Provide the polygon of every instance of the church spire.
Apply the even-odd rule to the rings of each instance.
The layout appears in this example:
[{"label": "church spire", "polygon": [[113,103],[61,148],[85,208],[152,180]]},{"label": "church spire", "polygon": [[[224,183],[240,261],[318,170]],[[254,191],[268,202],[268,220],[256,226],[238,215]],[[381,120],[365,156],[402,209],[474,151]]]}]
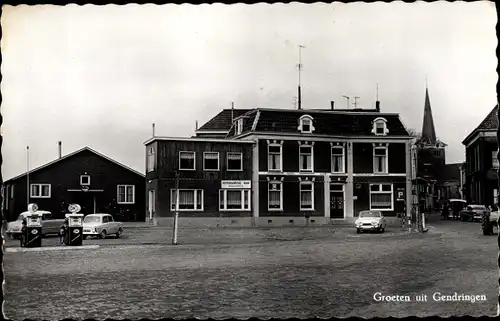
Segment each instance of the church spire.
[{"label": "church spire", "polygon": [[425,99],[424,112],[422,132],[422,138],[426,140],[427,142],[432,144],[437,142],[432,112],[430,102],[428,90],[427,86],[427,82],[426,84],[426,94]]}]

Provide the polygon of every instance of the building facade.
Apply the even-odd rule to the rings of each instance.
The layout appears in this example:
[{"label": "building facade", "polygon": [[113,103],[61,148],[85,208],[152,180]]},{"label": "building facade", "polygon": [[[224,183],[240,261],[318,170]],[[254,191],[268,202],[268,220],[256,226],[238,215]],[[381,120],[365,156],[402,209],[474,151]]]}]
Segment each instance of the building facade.
[{"label": "building facade", "polygon": [[[253,141],[235,141],[227,139],[207,138],[176,138],[154,137],[145,143],[147,152],[146,161],[146,187],[148,208],[146,220],[157,222],[167,218],[171,218],[179,205],[178,210],[183,217],[252,217],[251,191],[252,187],[252,157]],[[175,190],[179,190],[178,196]]]},{"label": "building facade", "polygon": [[[211,201],[207,198],[204,205],[211,210],[200,211],[198,215],[220,216],[224,204],[222,180],[249,180],[251,204],[245,213],[227,212],[228,216],[251,215],[252,222],[273,223],[280,220],[292,223],[296,218],[308,216],[321,223],[334,219],[354,218],[362,210],[380,210],[387,216],[406,215],[410,209],[405,206],[411,199],[411,177],[410,136],[397,114],[381,113],[377,101],[377,109],[365,110],[312,110],[252,109],[234,118],[230,127],[222,120],[220,128],[211,128],[216,132],[227,132],[225,139],[200,137],[186,139],[179,145],[168,145],[172,153],[179,153],[187,148],[187,144],[191,144],[191,150],[197,150],[197,162],[202,162],[202,153],[224,153],[230,145],[240,149],[244,160],[248,160],[248,166],[236,177],[222,171],[211,182]],[[170,175],[174,169],[172,162],[179,164],[178,155],[161,154],[157,145],[158,153],[156,171],[166,171]],[[172,215],[167,210],[156,208],[156,217]],[[161,140],[153,139],[145,143],[147,151]],[[148,184],[154,189],[154,177],[147,173]],[[206,175],[201,169],[192,171],[196,177]],[[172,144],[173,140],[166,139],[162,144]],[[210,122],[217,123],[217,116]],[[209,140],[218,139],[216,144]],[[168,188],[174,184],[171,179]],[[165,194],[162,199],[169,198]]]},{"label": "building facade", "polygon": [[4,182],[4,218],[9,221],[16,219],[20,213],[26,211],[28,203],[37,203],[40,209],[50,211],[55,218],[64,218],[69,204],[76,203],[82,207],[81,213],[87,214],[103,212],[112,214],[116,220],[126,221],[131,220],[144,221],[145,209],[145,192],[144,175],[90,148],[86,147],[63,157],[60,150],[59,158],[49,163],[29,171],[29,176],[25,173]]},{"label": "building facade", "polygon": [[462,199],[462,195],[461,190],[462,187],[461,182],[461,173],[462,163],[453,163],[449,164],[445,164],[444,171],[442,174],[443,193],[441,196],[444,200],[455,199]]},{"label": "building facade", "polygon": [[498,182],[497,173],[499,166],[497,155],[498,147],[496,137],[496,133],[498,126],[498,104],[493,109],[479,125],[467,136],[463,142],[466,150],[465,190],[466,200],[471,203],[475,204],[488,205],[498,204]]}]

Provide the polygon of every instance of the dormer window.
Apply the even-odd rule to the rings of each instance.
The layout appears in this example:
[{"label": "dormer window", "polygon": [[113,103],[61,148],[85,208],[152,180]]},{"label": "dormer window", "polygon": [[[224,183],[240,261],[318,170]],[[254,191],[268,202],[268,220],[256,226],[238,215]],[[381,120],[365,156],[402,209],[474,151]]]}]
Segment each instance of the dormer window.
[{"label": "dormer window", "polygon": [[389,131],[387,127],[387,121],[385,118],[379,117],[373,121],[373,126],[372,133],[376,135],[383,136],[387,135],[389,132]]},{"label": "dormer window", "polygon": [[235,134],[236,135],[240,135],[242,133],[243,129],[243,119],[241,118],[236,121]]},{"label": "dormer window", "polygon": [[311,116],[307,115],[300,116],[298,129],[299,130],[303,133],[312,133],[315,129],[313,125],[313,119]]}]

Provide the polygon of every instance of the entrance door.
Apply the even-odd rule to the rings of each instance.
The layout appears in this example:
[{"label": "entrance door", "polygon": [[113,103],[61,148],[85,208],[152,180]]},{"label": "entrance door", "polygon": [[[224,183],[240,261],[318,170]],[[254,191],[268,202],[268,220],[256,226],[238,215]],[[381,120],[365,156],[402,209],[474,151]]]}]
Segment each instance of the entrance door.
[{"label": "entrance door", "polygon": [[94,213],[95,203],[95,202],[94,198],[95,194],[90,192],[74,192],[72,198],[71,203],[75,203],[80,205],[81,209],[80,213],[85,214],[90,214]]},{"label": "entrance door", "polygon": [[148,207],[149,219],[152,220],[153,218],[153,213],[155,210],[155,192],[154,190],[150,190],[148,193]]},{"label": "entrance door", "polygon": [[333,218],[344,218],[344,185],[342,184],[331,184],[330,189],[330,217]]}]

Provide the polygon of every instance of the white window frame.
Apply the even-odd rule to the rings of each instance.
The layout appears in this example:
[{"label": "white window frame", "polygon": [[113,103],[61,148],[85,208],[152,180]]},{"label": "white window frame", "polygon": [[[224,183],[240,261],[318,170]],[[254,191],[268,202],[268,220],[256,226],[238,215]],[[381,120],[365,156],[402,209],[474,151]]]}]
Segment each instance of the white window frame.
[{"label": "white window frame", "polygon": [[[369,206],[370,210],[385,211],[394,211],[394,185],[391,183],[382,183],[378,184],[369,184]],[[390,192],[391,200],[391,208],[387,209],[373,208],[372,205],[372,194],[389,194]],[[388,191],[382,191],[382,185],[390,185],[392,190]],[[372,186],[379,186],[379,191],[372,191]]]},{"label": "white window frame", "polygon": [[[194,194],[194,209],[178,209],[179,212],[203,212],[204,210],[204,190],[202,189],[179,189],[179,191],[192,191]],[[175,205],[176,199],[176,192],[175,194],[176,189],[171,189],[170,198],[170,209],[171,213],[176,211]],[[197,200],[198,195],[197,191],[201,191],[201,209],[197,209],[196,207],[198,199]]]},{"label": "white window frame", "polygon": [[[47,184],[33,183],[34,184],[30,184],[30,198],[51,198],[51,184]],[[43,186],[48,186],[48,195],[42,195]],[[38,186],[39,188],[39,194],[37,195],[36,196],[33,192],[33,188],[34,186]]]},{"label": "white window frame", "polygon": [[243,128],[243,118],[239,118],[241,119],[237,119],[235,123],[235,136],[238,135],[242,134]]},{"label": "white window frame", "polygon": [[[135,204],[135,185],[122,184],[118,184],[120,185],[117,185],[117,204]],[[124,192],[125,197],[125,201],[120,201],[120,188],[124,188],[125,190],[125,194]],[[132,200],[127,200],[127,194],[128,196],[127,190],[128,188],[132,188]]]},{"label": "white window frame", "polygon": [[[299,145],[299,172],[314,172],[314,145],[310,144],[301,144],[303,145]],[[310,147],[311,152],[310,154],[311,156],[310,169],[303,169],[302,159],[301,155],[308,155],[301,152],[302,147]]]},{"label": "white window frame", "polygon": [[[297,129],[303,133],[313,133],[315,129],[313,125],[314,120],[312,116],[308,115],[304,115],[299,118],[299,125]],[[304,130],[303,127],[305,121],[309,122],[309,130]]]},{"label": "white window frame", "polygon": [[[241,152],[227,152],[226,155],[226,167],[227,171],[243,171],[243,153]],[[228,167],[229,161],[229,155],[232,154],[236,154],[240,155],[240,169],[229,169],[229,165]]]},{"label": "white window frame", "polygon": [[[179,151],[179,170],[186,171],[195,171],[196,169],[196,152],[192,151]],[[193,154],[193,160],[194,158],[193,164],[193,168],[181,168],[181,164],[182,154]]]},{"label": "white window frame", "polygon": [[499,167],[499,162],[497,156],[498,151],[497,150],[493,150],[492,153],[492,168],[494,169],[498,169]]},{"label": "white window frame", "polygon": [[[219,171],[220,169],[220,156],[219,152],[203,152],[203,170],[206,171]],[[217,154],[217,169],[207,169],[205,165],[205,160],[206,160],[205,156],[208,154]]]},{"label": "white window frame", "polygon": [[[90,175],[80,175],[80,185],[85,186],[90,186],[91,184],[91,180]],[[83,178],[87,178],[88,182],[86,183],[83,182]]]},{"label": "white window frame", "polygon": [[[381,117],[377,117],[373,122],[373,124],[372,133],[376,135],[377,136],[386,136],[389,132],[388,128],[387,127],[387,121],[385,118]],[[382,124],[383,128],[383,133],[378,133],[377,130],[378,125],[379,125]]]},{"label": "white window frame", "polygon": [[150,172],[155,170],[156,164],[155,150],[154,146],[150,146],[148,147],[147,162],[147,172]]},{"label": "white window frame", "polygon": [[[268,211],[283,211],[283,183],[280,181],[270,181],[268,184]],[[272,190],[272,184],[277,184],[275,185],[279,186],[280,198],[280,203],[279,208],[272,208],[270,202],[270,196],[271,192],[273,192],[276,190]]]},{"label": "white window frame", "polygon": [[[374,147],[373,148],[373,173],[378,174],[387,174],[389,173],[388,164],[389,166],[388,157],[389,159],[388,151],[388,147],[386,146],[376,146]],[[385,171],[378,171],[378,163],[376,160],[378,156],[376,156],[376,150],[385,150],[385,161],[384,163],[385,167]]]},{"label": "white window frame", "polygon": [[[345,173],[345,147],[343,146],[332,146],[331,149],[331,172],[334,173]],[[341,169],[340,171],[334,171],[334,165],[333,158],[334,156],[333,151],[334,149],[338,150],[342,150],[342,154]],[[338,156],[340,155],[335,155]]]},{"label": "white window frame", "polygon": [[[314,182],[310,181],[304,181],[299,183],[299,195],[300,211],[315,211],[315,195],[314,191],[315,189]],[[302,204],[302,196],[301,198],[302,190],[302,186],[304,186],[307,185],[311,186],[311,208],[304,208]]]},{"label": "white window frame", "polygon": [[[251,190],[249,189],[220,189],[219,192],[219,211],[251,211]],[[227,206],[227,192],[229,191],[236,192],[240,192],[241,202],[241,208],[233,209],[234,208],[228,209]],[[245,208],[244,199],[245,201],[245,194],[247,195],[248,203],[248,208]],[[222,195],[223,197],[223,203],[220,202],[221,198]]]},{"label": "white window frame", "polygon": [[[278,172],[282,172],[283,170],[283,151],[282,144],[274,143],[270,144],[268,144],[268,158],[267,156],[268,162],[268,171]],[[278,162],[279,168],[275,169],[272,169],[271,166],[272,162],[271,161],[271,155],[270,148],[273,147],[279,147],[279,164]],[[275,155],[276,155],[276,153],[272,153]]]},{"label": "white window frame", "polygon": [[498,204],[498,189],[493,189],[493,203],[494,205]]}]

